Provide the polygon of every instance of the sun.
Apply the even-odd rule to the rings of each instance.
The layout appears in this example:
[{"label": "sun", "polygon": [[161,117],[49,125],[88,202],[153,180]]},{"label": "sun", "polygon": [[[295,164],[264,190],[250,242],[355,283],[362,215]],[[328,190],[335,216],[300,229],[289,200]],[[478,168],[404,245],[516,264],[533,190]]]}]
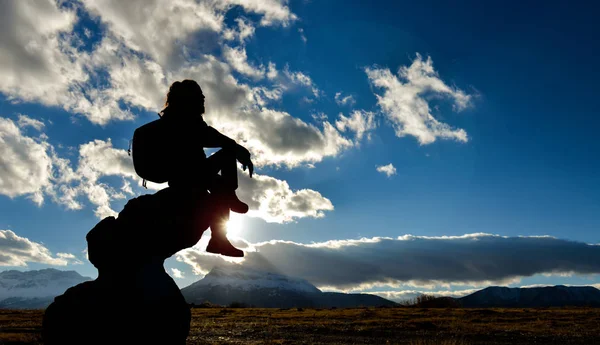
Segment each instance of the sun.
[{"label": "sun", "polygon": [[230,218],[227,222],[227,234],[230,236],[234,236],[238,237],[242,234],[243,230],[243,226],[242,221],[243,217],[240,215],[234,213],[230,213]]}]

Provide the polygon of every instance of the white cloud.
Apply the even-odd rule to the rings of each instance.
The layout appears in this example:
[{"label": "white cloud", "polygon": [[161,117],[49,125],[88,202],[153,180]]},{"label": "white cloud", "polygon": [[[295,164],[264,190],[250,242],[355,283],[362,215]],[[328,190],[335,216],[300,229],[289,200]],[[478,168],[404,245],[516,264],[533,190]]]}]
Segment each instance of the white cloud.
[{"label": "white cloud", "polygon": [[284,70],[284,72],[292,82],[309,87],[313,85],[312,79],[307,75],[301,72],[297,71],[298,72],[293,72],[289,70],[288,65]]},{"label": "white cloud", "polygon": [[333,287],[339,289],[365,290],[385,286],[397,287],[405,285],[419,286],[431,290],[443,285],[447,289],[453,286],[478,286],[494,284],[513,284],[523,277],[546,273],[574,272],[580,275],[600,273],[600,247],[591,245],[548,237],[508,237],[479,233],[460,236],[448,236],[430,237],[407,235],[396,238],[366,238],[355,240],[343,240],[304,244],[287,241],[271,241],[249,245],[242,263],[230,263],[217,256],[208,257],[199,246],[178,253],[178,260],[190,264],[195,272],[206,272],[216,265],[241,265],[245,267],[283,273],[289,276],[303,278],[320,287]]},{"label": "white cloud", "polygon": [[280,24],[284,27],[297,20],[297,16],[291,12],[288,6],[286,6],[288,0],[221,0],[216,2],[223,7],[228,7],[234,5],[242,6],[246,12],[253,12],[262,15],[260,24],[264,26],[268,26]]},{"label": "white cloud", "polygon": [[79,164],[76,170],[72,169],[70,160],[57,156],[52,145],[41,139],[35,140],[22,134],[14,122],[9,119],[0,118],[0,176],[0,193],[12,197],[23,195],[27,196],[40,206],[43,202],[45,195],[49,195],[54,202],[63,205],[68,209],[75,210],[84,208],[78,199],[83,195],[87,196],[88,200],[97,207],[96,214],[100,217],[116,214],[110,207],[110,201],[118,197],[118,192],[106,184],[99,182],[100,178],[113,175],[126,177],[132,179],[138,179],[133,169],[132,163],[125,150],[113,149],[110,140],[106,141],[97,140],[81,146],[80,151]]},{"label": "white cloud", "polygon": [[223,38],[230,41],[233,40],[238,40],[240,44],[243,44],[253,36],[255,32],[255,28],[252,23],[243,18],[236,18],[235,21],[238,25],[238,30],[230,28],[225,29],[223,33]]},{"label": "white cloud", "polygon": [[43,198],[40,193],[42,189],[50,183],[52,164],[51,159],[47,152],[48,144],[43,140],[38,140],[25,136],[17,125],[12,120],[0,117],[0,193],[8,196],[12,198],[21,195],[32,195],[35,202],[39,205],[43,202]]},{"label": "white cloud", "polygon": [[35,101],[47,105],[63,105],[69,97],[69,90],[72,83],[86,81],[87,77],[80,65],[73,61],[73,50],[69,43],[69,38],[61,35],[71,31],[77,19],[75,11],[59,8],[55,1],[47,0],[33,1],[0,1],[0,76],[0,92],[4,93],[9,99],[17,101]]},{"label": "white cloud", "polygon": [[298,31],[302,40],[306,45],[307,42],[307,38],[304,32],[304,29],[302,28],[298,28]]},{"label": "white cloud", "polygon": [[100,177],[105,176],[122,176],[136,178],[137,176],[133,167],[133,163],[132,159],[124,149],[117,149],[113,147],[110,139],[103,141],[97,139],[80,146],[80,154],[79,165],[77,171],[80,175],[90,180],[96,180]]},{"label": "white cloud", "polygon": [[311,116],[315,121],[322,123],[323,122],[327,122],[328,120],[328,115],[323,112],[317,112],[313,114],[312,113]]},{"label": "white cloud", "polygon": [[89,85],[90,76],[86,70],[94,67],[89,53],[79,50],[80,38],[72,31],[77,19],[76,11],[57,6],[57,2],[49,0],[40,0],[34,4],[26,1],[0,1],[0,56],[0,74],[4,76],[0,81],[0,92],[6,94],[11,101],[22,101],[39,102],[45,105],[60,106],[71,112],[85,114],[92,122],[103,124],[112,119],[130,119],[132,116],[119,108],[117,102],[104,90]]},{"label": "white cloud", "polygon": [[73,86],[69,100],[64,106],[71,112],[84,115],[91,123],[104,125],[113,120],[132,120],[134,116],[129,109],[123,109],[118,102],[148,110],[157,111],[164,100],[168,86],[162,67],[152,60],[144,59],[111,36],[106,36],[82,62],[94,77],[99,73],[107,73],[110,84],[106,85],[101,81]]},{"label": "white cloud", "polygon": [[119,176],[139,180],[133,166],[133,162],[125,150],[113,148],[110,138],[108,141],[97,140],[81,145],[79,151],[79,161],[76,173],[79,182],[73,187],[79,192],[74,195],[84,194],[92,204],[96,206],[95,214],[99,218],[103,218],[109,216],[116,216],[117,212],[112,209],[110,205],[113,200],[121,198],[120,192],[106,184],[99,181],[102,177],[109,176]]},{"label": "white cloud", "polygon": [[243,119],[235,120],[228,123],[226,118],[219,123],[223,132],[237,139],[250,149],[254,156],[253,160],[260,166],[265,165],[285,165],[289,167],[294,167],[306,163],[313,163],[320,162],[324,157],[335,156],[343,150],[352,146],[352,142],[344,137],[328,122],[323,123],[323,130],[292,116],[286,112],[264,109],[258,110],[252,110],[242,113],[247,116]]},{"label": "white cloud", "polygon": [[280,88],[276,88],[270,89],[266,87],[259,87],[261,86],[252,88],[252,96],[257,104],[262,107],[266,106],[268,102],[274,101],[281,100],[284,91]]},{"label": "white cloud", "polygon": [[58,253],[55,255],[59,258],[66,260],[72,264],[77,265],[83,264],[83,262],[77,258],[74,254],[68,253]]},{"label": "white cloud", "polygon": [[130,181],[129,181],[124,178],[123,179],[123,186],[121,187],[121,191],[126,194],[130,195],[134,195],[133,188],[132,190],[131,185]]},{"label": "white cloud", "polygon": [[272,80],[273,79],[277,78],[279,74],[276,68],[276,67],[275,63],[271,62],[270,61],[268,65],[267,78]]},{"label": "white cloud", "polygon": [[[191,50],[206,51],[215,46],[218,34],[226,30],[224,26],[224,19],[226,12],[234,6],[239,6],[248,13],[255,13],[261,15],[260,25],[273,25],[280,24],[286,26],[297,18],[282,1],[272,0],[224,0],[204,1],[182,0],[156,0],[152,1],[138,0],[121,1],[115,0],[96,1],[84,0],[85,6],[93,13],[99,16],[109,27],[116,37],[121,38],[134,50],[146,52],[161,65],[167,65],[175,62]],[[252,36],[253,30],[249,28],[247,23],[242,24],[238,23],[240,40]]]},{"label": "white cloud", "polygon": [[175,268],[171,268],[172,274],[173,277],[176,278],[180,279],[184,279],[184,275],[183,272]]},{"label": "white cloud", "polygon": [[462,129],[455,129],[435,119],[431,113],[429,101],[432,97],[446,97],[453,101],[455,110],[459,111],[464,109],[470,105],[472,97],[460,90],[449,86],[440,79],[438,74],[433,68],[433,63],[430,57],[424,60],[418,55],[409,67],[401,66],[397,76],[391,73],[389,69],[373,67],[365,70],[372,85],[379,89],[383,89],[383,94],[376,94],[380,108],[393,125],[397,136],[402,137],[408,135],[415,136],[421,145],[433,143],[437,138],[446,139],[452,139],[463,142],[468,142],[467,132]]},{"label": "white cloud", "polygon": [[318,192],[310,189],[292,190],[286,181],[279,180],[268,176],[254,174],[253,178],[249,178],[247,172],[240,171],[238,175],[239,177],[239,188],[237,191],[239,198],[248,204],[251,210],[248,214],[255,217],[259,217],[269,222],[273,222],[280,223],[293,221],[299,218],[311,217],[316,218],[324,217],[324,211],[332,211],[334,208],[330,200],[324,197]]},{"label": "white cloud", "polygon": [[191,35],[198,32],[217,33],[223,29],[224,12],[215,7],[215,2],[204,1],[200,2],[184,0],[155,0],[151,1],[133,0],[126,1],[110,0],[99,1],[83,0],[85,7],[93,14],[98,16],[102,22],[106,23],[109,29],[118,39],[122,39],[127,46],[137,51],[147,52],[156,61],[161,64],[166,64],[177,55],[181,53],[182,43],[186,42]]},{"label": "white cloud", "polygon": [[[335,123],[338,130],[342,132],[351,131],[355,133],[355,138],[357,142],[360,142],[365,134],[377,127],[374,113],[362,110],[354,110],[349,118],[340,113],[339,118]],[[370,134],[368,134],[367,138],[370,139]]]},{"label": "white cloud", "polygon": [[44,128],[45,124],[42,121],[34,119],[23,114],[19,114],[18,116],[18,120],[17,122],[19,127],[23,129],[24,128],[31,127],[38,131],[40,131]]},{"label": "white cloud", "polygon": [[61,266],[67,265],[72,258],[67,254],[62,253],[54,258],[52,254],[44,245],[32,241],[26,238],[19,236],[11,230],[0,230],[0,266],[27,266],[28,263],[38,263]]},{"label": "white cloud", "polygon": [[234,69],[238,72],[246,76],[256,79],[260,79],[264,77],[265,71],[263,66],[255,67],[250,65],[247,60],[247,56],[245,48],[243,47],[232,48],[224,45],[223,50],[223,54],[226,60],[231,66]]},{"label": "white cloud", "polygon": [[387,165],[377,166],[376,169],[377,171],[382,173],[386,175],[388,177],[392,177],[390,176],[396,175],[397,172],[395,167],[394,167],[392,163],[390,163]]},{"label": "white cloud", "polygon": [[349,95],[342,97],[342,93],[341,92],[337,92],[334,97],[335,100],[338,105],[343,106],[347,106],[345,105],[352,106],[356,103],[356,102],[353,96],[351,95]]},{"label": "white cloud", "polygon": [[284,69],[284,75],[288,78],[291,83],[299,85],[310,88],[315,98],[319,98],[321,93],[321,92],[314,83],[311,77],[302,72],[298,71],[295,72],[290,70],[287,64]]},{"label": "white cloud", "polygon": [[45,193],[51,196],[53,201],[58,204],[63,205],[70,210],[76,210],[80,209],[84,206],[75,199],[82,192],[76,188],[72,184],[74,181],[78,181],[80,177],[72,169],[70,160],[58,156],[51,147],[51,155],[53,167],[53,177],[52,184],[44,189]]}]

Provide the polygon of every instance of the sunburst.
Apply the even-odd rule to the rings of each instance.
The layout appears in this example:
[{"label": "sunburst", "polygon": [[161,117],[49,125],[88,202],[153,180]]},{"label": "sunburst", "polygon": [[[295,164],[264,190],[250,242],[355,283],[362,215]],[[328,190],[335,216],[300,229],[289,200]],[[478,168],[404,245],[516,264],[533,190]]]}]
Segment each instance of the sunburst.
[{"label": "sunburst", "polygon": [[227,222],[227,231],[228,237],[240,237],[242,234],[244,229],[242,220],[244,220],[242,216],[234,213],[230,213],[230,218]]}]

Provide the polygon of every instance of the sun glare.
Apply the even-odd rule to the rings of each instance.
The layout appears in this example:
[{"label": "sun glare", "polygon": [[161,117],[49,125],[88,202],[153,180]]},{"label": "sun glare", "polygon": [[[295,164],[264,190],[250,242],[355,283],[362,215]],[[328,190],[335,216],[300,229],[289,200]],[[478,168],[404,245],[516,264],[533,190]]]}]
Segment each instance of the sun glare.
[{"label": "sun glare", "polygon": [[238,237],[242,234],[243,230],[242,220],[242,216],[234,213],[230,213],[230,218],[227,222],[227,234],[230,236],[238,236]]}]

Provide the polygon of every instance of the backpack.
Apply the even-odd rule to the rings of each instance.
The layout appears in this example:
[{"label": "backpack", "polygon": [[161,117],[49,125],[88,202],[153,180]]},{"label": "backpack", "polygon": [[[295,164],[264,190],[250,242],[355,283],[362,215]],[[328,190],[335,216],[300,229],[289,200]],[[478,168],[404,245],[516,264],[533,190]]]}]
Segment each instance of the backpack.
[{"label": "backpack", "polygon": [[143,186],[146,187],[146,180],[156,183],[164,183],[168,181],[172,152],[170,145],[170,132],[168,124],[163,119],[158,119],[137,128],[134,133],[129,152],[133,159],[134,168],[137,174],[144,179]]}]

